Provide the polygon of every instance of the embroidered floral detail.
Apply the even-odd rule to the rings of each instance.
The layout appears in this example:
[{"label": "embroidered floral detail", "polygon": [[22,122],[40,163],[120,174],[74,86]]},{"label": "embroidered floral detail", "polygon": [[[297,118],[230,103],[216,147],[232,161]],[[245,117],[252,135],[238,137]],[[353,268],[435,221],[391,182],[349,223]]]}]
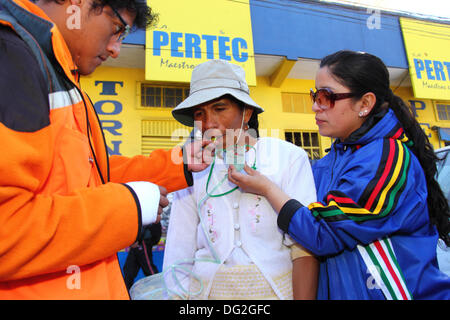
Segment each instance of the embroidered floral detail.
[{"label": "embroidered floral detail", "polygon": [[217,239],[217,232],[214,225],[214,217],[213,208],[211,204],[212,203],[207,202],[206,204],[207,208],[206,209],[208,224],[208,231],[209,235],[208,235],[212,243],[214,243]]},{"label": "embroidered floral detail", "polygon": [[255,207],[251,208],[248,212],[252,218],[251,221],[251,228],[253,233],[256,233],[257,229],[257,224],[259,224],[261,219],[261,215],[260,214],[257,210],[259,206],[262,199],[262,197],[260,196],[256,196],[256,201]]}]

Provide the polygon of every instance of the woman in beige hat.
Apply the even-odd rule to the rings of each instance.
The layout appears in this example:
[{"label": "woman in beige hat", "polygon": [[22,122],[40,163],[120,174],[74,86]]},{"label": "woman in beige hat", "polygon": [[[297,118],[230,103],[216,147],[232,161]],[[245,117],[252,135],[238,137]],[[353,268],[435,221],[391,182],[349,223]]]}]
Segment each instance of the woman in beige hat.
[{"label": "woman in beige hat", "polygon": [[173,110],[174,118],[188,126],[195,126],[196,137],[215,140],[216,150],[211,166],[202,172],[193,174],[194,186],[174,194],[166,243],[163,270],[165,282],[172,296],[191,299],[270,299],[315,298],[317,275],[317,264],[315,259],[297,245],[277,227],[277,214],[264,197],[244,192],[227,180],[227,170],[230,163],[242,168],[246,163],[269,177],[275,183],[293,197],[301,198],[306,204],[316,201],[314,181],[306,152],[293,144],[277,139],[259,137],[257,115],[264,110],[250,98],[243,68],[221,60],[211,60],[197,66],[192,73],[189,97]]}]

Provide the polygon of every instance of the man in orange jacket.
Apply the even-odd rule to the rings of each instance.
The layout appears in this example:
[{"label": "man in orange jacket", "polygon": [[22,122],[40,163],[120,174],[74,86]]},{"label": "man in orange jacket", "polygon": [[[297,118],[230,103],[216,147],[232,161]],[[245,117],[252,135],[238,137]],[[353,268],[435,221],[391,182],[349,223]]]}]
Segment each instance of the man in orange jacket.
[{"label": "man in orange jacket", "polygon": [[144,30],[154,17],[145,0],[41,0],[34,3],[27,0],[0,0],[0,149],[2,153],[0,160],[0,299],[129,299],[122,276],[116,253],[139,239],[144,226],[159,220],[158,213],[167,204],[166,193],[192,185],[191,171],[203,170],[207,165],[193,156],[202,152],[201,144],[193,143],[184,149],[178,148],[169,151],[157,150],[147,157],[141,156],[130,158],[119,156],[108,157],[99,121],[92,104],[79,85],[79,76],[90,74],[108,57],[118,57],[122,40],[133,26]]}]

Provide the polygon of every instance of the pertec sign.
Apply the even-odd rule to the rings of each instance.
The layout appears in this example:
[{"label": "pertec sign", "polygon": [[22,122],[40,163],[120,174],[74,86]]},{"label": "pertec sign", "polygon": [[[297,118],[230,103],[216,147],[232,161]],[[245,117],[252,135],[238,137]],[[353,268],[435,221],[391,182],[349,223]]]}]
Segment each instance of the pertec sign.
[{"label": "pertec sign", "polygon": [[147,31],[146,48],[146,80],[155,81],[182,82],[189,82],[193,68],[197,65],[211,59],[222,59],[242,66],[245,70],[248,84],[252,86],[256,85],[256,80],[249,0],[240,1],[208,0],[173,0],[169,1],[163,0],[152,0],[148,3],[159,16],[158,25],[154,28]]},{"label": "pertec sign", "polygon": [[410,71],[410,75],[414,92],[415,98],[438,100],[450,100],[450,53],[449,49],[450,31],[450,26],[445,24],[440,24],[404,18],[402,17],[400,20]]},{"label": "pertec sign", "polygon": [[[206,56],[207,59],[214,59],[217,55],[214,48],[218,47],[218,58],[230,61],[245,62],[249,59],[248,52],[248,45],[246,40],[242,38],[236,38],[230,39],[230,37],[210,35],[200,35],[189,33],[184,34],[177,32],[173,32],[169,33],[161,31],[153,31],[153,56],[161,56],[161,50],[170,50],[170,56],[180,58],[189,58],[202,59],[202,56]],[[206,51],[202,52],[202,48],[206,48]]]}]

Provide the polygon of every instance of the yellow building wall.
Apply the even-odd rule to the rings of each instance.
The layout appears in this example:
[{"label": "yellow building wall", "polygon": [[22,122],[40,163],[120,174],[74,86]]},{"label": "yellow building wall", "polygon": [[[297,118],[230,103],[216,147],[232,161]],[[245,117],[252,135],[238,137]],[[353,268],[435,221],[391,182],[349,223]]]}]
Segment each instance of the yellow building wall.
[{"label": "yellow building wall", "polygon": [[145,73],[144,69],[130,69],[106,67],[100,67],[92,74],[81,79],[82,88],[88,93],[95,106],[104,129],[105,137],[110,154],[119,154],[127,156],[142,154],[142,120],[173,120],[170,109],[155,108],[149,109],[140,108],[139,93],[140,87],[140,83],[145,81]]},{"label": "yellow building wall", "polygon": [[[250,93],[252,97],[265,111],[259,116],[260,132],[262,137],[266,135],[279,138],[285,140],[284,134],[285,130],[293,130],[314,131],[318,132],[314,114],[308,114],[288,112],[283,112],[281,93],[284,92],[309,94],[310,88],[314,88],[314,80],[286,79],[280,88],[271,87],[269,78],[265,77],[257,77],[257,87],[250,87]],[[330,147],[332,140],[326,137],[321,137],[322,156],[324,155],[323,150]]]},{"label": "yellow building wall", "polygon": [[[425,133],[428,137],[431,143],[435,149],[440,148],[445,146],[443,142],[440,141],[437,131],[432,129],[434,127],[450,127],[450,120],[439,120],[435,106],[436,101],[428,99],[419,99],[414,97],[413,91],[411,87],[401,87],[397,89],[393,88],[395,94],[401,97],[411,108],[421,126]],[[448,100],[446,103],[449,104]]]},{"label": "yellow building wall", "polygon": [[[156,108],[148,109],[140,108],[139,94],[140,83],[145,81],[145,69],[130,69],[106,67],[100,67],[92,74],[81,79],[82,88],[89,94],[95,106],[101,120],[110,154],[119,154],[129,156],[142,154],[142,120],[173,120],[170,109]],[[309,89],[314,87],[314,80],[308,80],[286,79],[280,88],[271,87],[268,77],[257,77],[257,87],[250,87],[250,95],[265,111],[259,118],[261,136],[270,136],[284,139],[284,130],[318,131],[313,114],[308,114],[284,112],[282,108],[281,92],[309,93]],[[415,99],[411,88],[397,88],[396,93],[412,106],[419,122],[435,148],[441,147],[436,131],[432,130],[432,126],[450,126],[450,121],[438,121],[432,100]],[[332,140],[326,137],[321,137],[322,157],[325,149],[330,147]]]},{"label": "yellow building wall", "polygon": [[141,153],[141,115],[135,107],[136,103],[136,88],[137,82],[144,80],[144,70],[140,69],[129,69],[100,67],[92,74],[81,79],[82,88],[88,93],[95,106],[103,127],[105,136],[110,154],[120,154],[129,156],[136,155]]}]

